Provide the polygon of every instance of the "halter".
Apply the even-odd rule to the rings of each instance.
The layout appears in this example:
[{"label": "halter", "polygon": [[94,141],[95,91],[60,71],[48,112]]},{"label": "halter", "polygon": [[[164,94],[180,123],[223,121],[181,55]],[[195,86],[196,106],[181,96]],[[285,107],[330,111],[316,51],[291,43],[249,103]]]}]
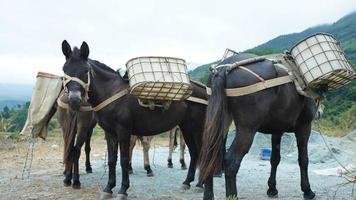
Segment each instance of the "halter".
[{"label": "halter", "polygon": [[88,78],[88,82],[86,83],[80,79],[76,77],[72,77],[66,74],[64,74],[63,79],[63,86],[66,90],[67,91],[68,91],[67,84],[72,81],[76,82],[82,86],[84,90],[85,94],[84,99],[86,102],[89,98],[88,94],[89,90],[90,80],[90,74],[88,70],[87,74]]}]

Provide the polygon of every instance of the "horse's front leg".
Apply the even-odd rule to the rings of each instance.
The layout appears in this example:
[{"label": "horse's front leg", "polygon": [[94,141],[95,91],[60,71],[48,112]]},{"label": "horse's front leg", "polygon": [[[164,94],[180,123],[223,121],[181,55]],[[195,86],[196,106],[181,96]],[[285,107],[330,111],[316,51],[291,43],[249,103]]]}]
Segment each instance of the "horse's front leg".
[{"label": "horse's front leg", "polygon": [[116,134],[109,133],[105,132],[108,152],[108,157],[109,175],[108,182],[102,193],[100,197],[101,200],[105,199],[109,199],[112,198],[112,187],[113,189],[116,185],[116,168],[118,149],[118,140]]},{"label": "horse's front leg", "polygon": [[271,169],[270,176],[268,180],[268,184],[269,188],[267,191],[267,195],[270,197],[274,197],[278,195],[278,191],[276,188],[276,174],[278,165],[280,162],[281,157],[280,156],[280,146],[281,138],[283,133],[272,133],[272,137],[271,141],[272,145],[272,154],[270,159]]},{"label": "horse's front leg", "polygon": [[95,124],[94,126],[89,128],[86,141],[85,142],[85,148],[86,160],[85,164],[86,168],[86,172],[88,173],[92,173],[92,169],[90,161],[90,154],[91,148],[90,144],[91,138]]},{"label": "horse's front leg", "polygon": [[127,199],[127,190],[129,187],[129,160],[130,140],[130,133],[127,131],[118,131],[118,134],[120,134],[120,139],[119,143],[120,147],[120,163],[122,171],[122,181],[121,186],[118,192],[118,196],[117,199],[119,200]]}]

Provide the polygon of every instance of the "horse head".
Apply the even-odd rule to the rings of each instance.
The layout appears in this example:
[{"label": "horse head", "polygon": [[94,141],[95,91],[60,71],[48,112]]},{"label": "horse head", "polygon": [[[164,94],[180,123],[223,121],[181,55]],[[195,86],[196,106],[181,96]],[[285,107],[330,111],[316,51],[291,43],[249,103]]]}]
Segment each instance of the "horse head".
[{"label": "horse head", "polygon": [[69,103],[70,108],[76,111],[82,106],[83,102],[88,100],[88,93],[90,81],[90,65],[88,61],[89,52],[89,48],[86,42],[84,41],[79,50],[76,46],[72,49],[68,42],[65,39],[62,43],[62,51],[64,55],[66,60],[63,66],[64,80],[63,84],[65,89],[68,93]]}]

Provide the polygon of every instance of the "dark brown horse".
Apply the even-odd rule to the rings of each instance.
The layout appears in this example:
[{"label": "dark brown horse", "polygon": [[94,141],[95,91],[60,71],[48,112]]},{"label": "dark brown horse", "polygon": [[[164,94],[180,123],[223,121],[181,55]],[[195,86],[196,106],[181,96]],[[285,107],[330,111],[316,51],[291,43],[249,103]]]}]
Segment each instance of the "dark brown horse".
[{"label": "dark brown horse", "polygon": [[[74,189],[79,189],[81,184],[79,178],[79,160],[82,146],[85,142],[85,148],[86,160],[85,164],[87,173],[92,173],[92,170],[90,162],[90,141],[93,130],[96,124],[96,120],[94,118],[93,112],[88,110],[82,111],[74,111],[68,106],[69,94],[63,91],[60,96],[57,102],[57,117],[61,127],[63,133],[64,145],[64,152],[63,159],[65,167],[64,173],[65,177],[63,181],[65,186],[70,186],[71,184]],[[90,104],[84,103],[83,108],[88,108]],[[73,184],[71,183],[73,178]]]},{"label": "dark brown horse", "polygon": [[[189,187],[194,178],[204,124],[206,106],[202,104],[189,101],[173,101],[168,110],[160,109],[151,110],[140,106],[137,97],[127,94],[112,102],[95,113],[97,119],[99,124],[104,130],[106,135],[108,151],[109,178],[108,183],[103,192],[102,198],[107,198],[112,196],[112,188],[116,186],[116,166],[118,151],[118,147],[120,147],[120,163],[122,171],[122,182],[118,194],[118,199],[124,199],[128,196],[126,192],[129,187],[129,156],[130,138],[131,134],[143,136],[155,135],[169,130],[179,124],[190,153],[191,160],[187,176],[183,184],[185,187]],[[95,107],[114,95],[125,90],[129,87],[128,83],[116,72],[106,65],[94,60],[88,59],[89,53],[89,47],[84,41],[80,49],[75,47],[73,51],[67,42],[63,40],[62,49],[66,61],[63,67],[64,72],[70,80],[66,86],[69,92],[73,94],[69,99],[69,104],[72,109],[76,110],[82,105],[83,99],[87,98],[91,106]],[[206,99],[206,95],[205,88],[193,83],[192,82],[193,92],[192,96],[197,98]]]},{"label": "dark brown horse", "polygon": [[[236,181],[236,175],[240,167],[241,161],[250,148],[254,137],[257,131],[264,133],[272,134],[272,153],[270,161],[271,165],[271,171],[268,183],[269,188],[267,192],[268,196],[275,196],[279,193],[276,188],[276,173],[277,167],[280,161],[280,145],[281,137],[284,132],[294,132],[297,140],[298,150],[299,154],[298,159],[301,176],[301,188],[304,193],[304,197],[308,199],[314,198],[315,194],[311,190],[308,177],[308,157],[307,146],[311,128],[311,123],[316,112],[316,104],[312,99],[299,95],[293,83],[289,83],[250,94],[236,97],[226,97],[225,88],[235,88],[247,86],[262,81],[246,70],[238,68],[228,73],[225,67],[222,66],[213,71],[210,76],[208,85],[212,90],[207,111],[205,128],[201,154],[200,173],[199,179],[205,181],[204,199],[213,199],[213,181],[212,176],[221,169],[222,163],[225,171],[226,195],[228,197],[237,196]],[[256,73],[265,80],[287,75],[287,72],[273,65],[271,61],[265,60],[265,61],[247,65],[244,66]],[[227,153],[225,151],[225,142],[224,138],[233,119],[236,126],[236,135]],[[229,64],[256,56],[249,54],[240,54],[227,58],[218,65]],[[256,180],[260,177],[253,177],[251,173],[251,178]]]}]

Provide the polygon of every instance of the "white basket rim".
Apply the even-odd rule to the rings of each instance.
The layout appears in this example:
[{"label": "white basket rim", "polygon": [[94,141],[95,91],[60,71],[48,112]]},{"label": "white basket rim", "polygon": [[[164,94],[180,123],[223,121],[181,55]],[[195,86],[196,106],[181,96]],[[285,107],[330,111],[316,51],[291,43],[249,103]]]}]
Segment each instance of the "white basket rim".
[{"label": "white basket rim", "polygon": [[131,59],[126,62],[125,66],[128,67],[128,63],[134,60],[140,59],[143,58],[148,58],[148,59],[152,58],[156,58],[171,59],[180,60],[184,62],[186,65],[186,61],[184,59],[175,57],[158,56],[157,56],[138,56],[140,57],[135,57]]}]

